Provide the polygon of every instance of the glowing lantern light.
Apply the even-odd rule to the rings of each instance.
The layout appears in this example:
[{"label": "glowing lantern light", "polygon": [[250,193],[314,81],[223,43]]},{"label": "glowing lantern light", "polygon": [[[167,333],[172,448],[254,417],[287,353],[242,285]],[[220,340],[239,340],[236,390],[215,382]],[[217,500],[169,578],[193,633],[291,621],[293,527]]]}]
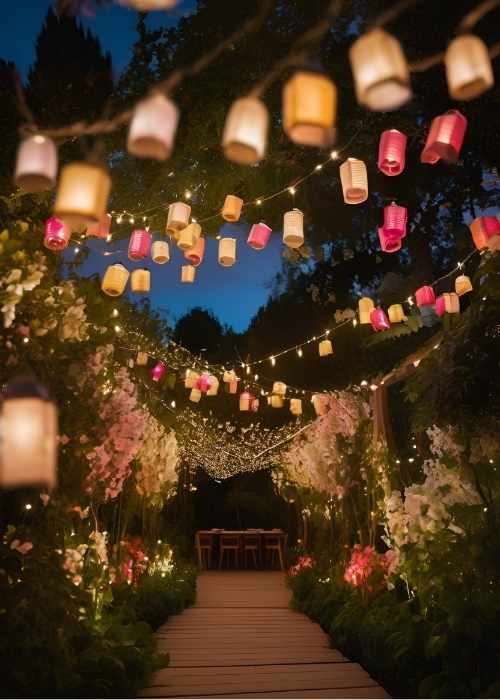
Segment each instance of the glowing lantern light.
[{"label": "glowing lantern light", "polygon": [[438,316],[442,316],[446,313],[459,313],[460,311],[459,296],[455,293],[445,293],[440,296],[436,299],[435,308],[435,312]]},{"label": "glowing lantern light", "polygon": [[500,250],[500,218],[493,216],[483,216],[476,219],[470,224],[470,228],[475,246],[479,250],[488,249],[494,251]]},{"label": "glowing lantern light", "polygon": [[400,238],[387,236],[383,228],[379,228],[378,232],[381,249],[383,252],[392,253],[397,252],[401,249],[402,245],[402,239]]},{"label": "glowing lantern light", "polygon": [[145,230],[136,230],[132,232],[129,240],[128,253],[128,259],[137,261],[144,259],[149,255],[151,244],[151,234]]},{"label": "glowing lantern light", "polygon": [[169,245],[167,241],[159,240],[153,242],[151,249],[151,256],[153,261],[157,264],[163,264],[167,263],[170,259]]},{"label": "glowing lantern light", "polygon": [[455,291],[458,296],[461,296],[473,290],[473,286],[469,277],[464,275],[461,275],[456,278],[455,283]]},{"label": "glowing lantern light", "polygon": [[319,355],[320,357],[324,357],[333,354],[333,348],[332,343],[330,340],[326,339],[322,340],[319,344]]},{"label": "glowing lantern light", "polygon": [[203,260],[205,248],[205,239],[200,236],[197,241],[193,248],[190,249],[185,252],[185,258],[195,267],[199,266]]},{"label": "glowing lantern light", "polygon": [[87,237],[94,237],[102,239],[106,239],[109,234],[112,221],[112,217],[110,214],[106,213],[98,222],[90,223],[87,227],[86,233]]},{"label": "glowing lantern light", "polygon": [[402,322],[408,320],[405,314],[403,308],[401,304],[394,304],[388,307],[388,315],[390,323],[397,323]]},{"label": "glowing lantern light", "polygon": [[181,283],[193,283],[195,279],[196,272],[196,268],[191,265],[185,265],[181,267]]},{"label": "glowing lantern light", "polygon": [[239,401],[239,410],[242,411],[249,411],[250,409],[251,402],[253,398],[251,394],[247,391],[245,391],[240,394]]},{"label": "glowing lantern light", "polygon": [[335,132],[336,106],[337,92],[335,84],[321,71],[304,69],[299,70],[289,79],[284,88],[282,105],[283,117],[283,128],[290,140],[300,145],[311,146],[321,148],[329,146],[334,140]]},{"label": "glowing lantern light", "polygon": [[270,238],[272,231],[272,229],[265,224],[261,222],[252,226],[247,240],[248,245],[255,250],[262,250],[267,244]]},{"label": "glowing lantern light", "polygon": [[405,167],[405,155],[407,139],[406,135],[395,129],[392,129],[382,132],[379,143],[378,162],[378,169],[387,176],[396,176],[402,173]]},{"label": "glowing lantern light", "polygon": [[382,308],[378,308],[371,311],[370,320],[373,330],[378,331],[382,331],[390,329],[390,323],[385,313]]},{"label": "glowing lantern light", "polygon": [[284,405],[284,400],[283,396],[279,395],[273,395],[270,397],[270,403],[271,407],[276,408],[282,408]]},{"label": "glowing lantern light", "polygon": [[120,296],[124,291],[129,278],[129,271],[122,265],[118,263],[108,266],[102,280],[101,287],[102,291],[108,295],[114,297]]},{"label": "glowing lantern light", "polygon": [[183,202],[176,202],[169,205],[169,207],[166,228],[167,233],[175,237],[177,236],[179,231],[180,231],[188,226],[191,213],[191,206]]},{"label": "glowing lantern light", "polygon": [[218,392],[219,386],[219,382],[218,378],[214,375],[209,375],[210,381],[210,386],[208,390],[206,395],[209,396],[216,396]]},{"label": "glowing lantern light", "polygon": [[360,324],[370,324],[370,315],[374,308],[374,302],[369,297],[364,297],[359,300],[358,305],[359,318]]},{"label": "glowing lantern light", "polygon": [[224,205],[222,211],[222,215],[223,219],[229,222],[237,222],[240,217],[242,208],[244,203],[242,199],[234,195],[227,195],[225,199]]},{"label": "glowing lantern light", "polygon": [[131,276],[131,291],[135,293],[148,293],[150,290],[150,271],[146,269],[137,269],[132,271]]},{"label": "glowing lantern light", "polygon": [[223,376],[223,380],[225,383],[229,383],[233,381],[237,380],[236,374],[235,374],[234,370],[225,370]]},{"label": "glowing lantern light", "polygon": [[266,148],[269,119],[267,109],[261,100],[251,97],[244,97],[235,101],[231,107],[225,123],[222,143],[224,152],[227,159],[239,164],[250,165],[258,163],[264,156]]},{"label": "glowing lantern light", "polygon": [[298,248],[302,246],[304,242],[303,223],[304,217],[303,212],[295,208],[293,210],[289,211],[284,214],[283,239],[284,244],[291,248]]},{"label": "glowing lantern light", "polygon": [[252,399],[250,403],[250,410],[253,412],[257,412],[259,409],[259,399],[257,398],[252,398]]},{"label": "glowing lantern light", "polygon": [[393,36],[381,29],[377,28],[363,35],[353,43],[349,51],[349,56],[354,79],[356,95],[358,103],[373,111],[389,111],[397,109],[409,100],[412,95],[409,69],[399,41]]},{"label": "glowing lantern light", "polygon": [[463,142],[467,125],[467,119],[457,110],[450,110],[444,114],[433,119],[427,138],[424,149],[421,154],[420,159],[422,163],[436,164],[440,159],[450,163],[457,163]]},{"label": "glowing lantern light", "polygon": [[195,371],[188,368],[185,373],[185,387],[190,389],[195,388],[197,383],[200,378],[200,374]]},{"label": "glowing lantern light", "polygon": [[156,160],[163,161],[170,157],[172,151],[179,118],[179,112],[175,104],[162,94],[157,93],[139,102],[135,108],[128,134],[127,147],[130,154],[141,158],[151,158]]},{"label": "glowing lantern light", "polygon": [[148,354],[144,352],[140,351],[139,351],[136,358],[136,364],[139,366],[146,366],[148,362]]},{"label": "glowing lantern light", "polygon": [[280,381],[277,381],[273,383],[273,388],[272,393],[279,396],[285,396],[287,388],[286,384]]},{"label": "glowing lantern light", "polygon": [[238,385],[238,379],[237,379],[230,381],[228,384],[228,390],[230,394],[235,394],[237,393]]},{"label": "glowing lantern light", "polygon": [[177,242],[179,248],[184,251],[187,251],[193,248],[199,239],[201,235],[201,226],[196,223],[190,223],[188,226],[180,231]]},{"label": "glowing lantern light", "polygon": [[297,416],[302,414],[302,399],[293,398],[291,399],[290,400],[290,411],[293,415],[297,415]]},{"label": "glowing lantern light", "polygon": [[315,412],[317,416],[321,416],[326,414],[329,408],[329,399],[327,395],[323,394],[314,394],[311,399]]},{"label": "glowing lantern light", "polygon": [[425,285],[418,289],[415,294],[416,301],[417,307],[432,306],[435,304],[435,294],[433,289],[431,286]]},{"label": "glowing lantern light", "polygon": [[90,222],[98,222],[104,217],[111,186],[110,176],[104,167],[84,162],[75,162],[62,167],[54,208],[54,214],[72,226],[86,225]]},{"label": "glowing lantern light", "polygon": [[196,388],[192,388],[189,397],[190,402],[191,401],[197,403],[201,400],[202,392]]},{"label": "glowing lantern light", "polygon": [[236,258],[236,239],[230,238],[222,238],[219,242],[218,259],[220,265],[227,267],[234,265]]},{"label": "glowing lantern light", "polygon": [[41,135],[34,135],[26,138],[21,142],[18,149],[14,180],[16,185],[31,193],[39,192],[53,187],[56,181],[58,164],[57,150],[53,140]]},{"label": "glowing lantern light", "polygon": [[384,223],[383,227],[379,228],[379,238],[383,252],[395,252],[401,248],[401,239],[406,236],[407,224],[407,209],[393,202],[384,208]]},{"label": "glowing lantern light", "polygon": [[163,378],[166,372],[166,365],[160,361],[151,369],[150,374],[152,381],[159,382]]},{"label": "glowing lantern light", "polygon": [[55,251],[61,251],[67,247],[71,234],[70,228],[68,227],[66,223],[60,220],[56,217],[50,217],[46,222],[45,226],[44,241],[45,248]]},{"label": "glowing lantern light", "polygon": [[368,186],[367,171],[365,163],[361,160],[354,158],[348,158],[340,167],[340,175],[343,192],[344,202],[348,204],[358,204],[364,202],[368,197]]},{"label": "glowing lantern light", "polygon": [[211,378],[209,374],[203,373],[198,379],[196,383],[196,388],[203,393],[207,393],[211,386]]},{"label": "glowing lantern light", "polygon": [[472,100],[495,85],[491,61],[486,44],[477,36],[467,34],[456,37],[448,46],[444,59],[449,93],[452,99],[463,101]]}]

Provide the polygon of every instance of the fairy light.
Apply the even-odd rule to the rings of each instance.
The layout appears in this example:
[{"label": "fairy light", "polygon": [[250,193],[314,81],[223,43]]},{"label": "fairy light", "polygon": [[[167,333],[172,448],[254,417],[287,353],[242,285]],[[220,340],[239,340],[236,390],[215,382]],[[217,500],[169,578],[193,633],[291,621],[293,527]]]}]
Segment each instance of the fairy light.
[{"label": "fairy light", "polygon": [[297,353],[298,357],[301,358],[303,357],[303,352],[302,348],[298,348]]},{"label": "fairy light", "polygon": [[114,329],[116,333],[120,333],[121,331],[121,327],[120,325],[116,325],[115,324]]},{"label": "fairy light", "polygon": [[262,198],[261,200],[260,198],[256,200],[256,204],[260,206],[262,203]]},{"label": "fairy light", "polygon": [[170,404],[172,408],[175,408],[176,407],[176,403],[175,400],[172,400]]},{"label": "fairy light", "polygon": [[135,221],[134,217],[130,217],[129,219],[129,223],[132,224],[136,223],[135,222]]},{"label": "fairy light", "polygon": [[338,157],[338,151],[334,150],[330,153],[330,157],[332,160],[336,160]]},{"label": "fairy light", "polygon": [[323,167],[322,164],[318,164],[315,166],[315,170],[317,171],[321,171]]},{"label": "fairy light", "polygon": [[80,249],[80,247],[79,246],[75,246],[74,251],[75,255],[79,253]]},{"label": "fairy light", "polygon": [[378,386],[376,384],[372,383],[370,386],[371,391],[373,391],[373,392],[377,390]]},{"label": "fairy light", "polygon": [[117,308],[113,309],[112,314],[113,317],[117,317],[119,316],[119,312]]},{"label": "fairy light", "polygon": [[29,339],[28,337],[24,337],[23,339],[23,343],[27,344],[28,342],[29,344]]},{"label": "fairy light", "polygon": [[271,356],[270,359],[271,365],[274,367],[276,364],[276,360],[274,356]]},{"label": "fairy light", "polygon": [[122,217],[120,214],[116,219],[117,224],[121,224],[122,222]]},{"label": "fairy light", "polygon": [[184,196],[186,200],[190,200],[192,196],[192,194],[190,190],[186,190],[184,194]]},{"label": "fairy light", "polygon": [[32,507],[31,503],[26,503],[25,505],[25,509],[29,511],[30,509],[31,511]]},{"label": "fairy light", "polygon": [[254,376],[254,381],[257,382],[259,378],[259,376],[260,375],[256,374]]},{"label": "fairy light", "polygon": [[291,195],[295,195],[296,193],[296,188],[292,186],[288,188],[288,190]]},{"label": "fairy light", "polygon": [[247,375],[250,374],[250,367],[248,364],[246,367],[246,373]]}]

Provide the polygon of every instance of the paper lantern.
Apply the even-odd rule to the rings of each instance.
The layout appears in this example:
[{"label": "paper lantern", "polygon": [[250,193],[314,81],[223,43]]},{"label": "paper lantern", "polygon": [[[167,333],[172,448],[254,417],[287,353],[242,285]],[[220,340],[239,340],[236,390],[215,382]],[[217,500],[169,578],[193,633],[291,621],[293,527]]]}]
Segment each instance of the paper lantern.
[{"label": "paper lantern", "polygon": [[128,251],[128,259],[136,261],[144,259],[149,255],[151,244],[151,236],[149,232],[145,230],[136,230],[132,232],[129,240]]},{"label": "paper lantern", "polygon": [[86,232],[86,237],[94,237],[102,239],[106,239],[109,234],[112,221],[112,216],[107,213],[97,222],[90,223],[87,227]]},{"label": "paper lantern", "polygon": [[183,202],[176,202],[169,205],[169,207],[166,228],[167,233],[175,237],[177,236],[177,233],[188,226],[191,213],[191,207],[187,204]]},{"label": "paper lantern", "polygon": [[151,369],[150,374],[152,381],[159,382],[163,378],[166,372],[166,365],[160,361]]},{"label": "paper lantern", "polygon": [[200,236],[197,241],[193,248],[185,251],[185,258],[195,267],[199,266],[203,260],[205,248],[205,238]]},{"label": "paper lantern", "polygon": [[435,294],[433,288],[427,285],[418,289],[415,294],[416,302],[418,307],[431,306],[435,304]]},{"label": "paper lantern", "polygon": [[394,304],[388,307],[388,315],[390,323],[397,323],[402,322],[408,320],[405,314],[403,308],[401,304]]},{"label": "paper lantern", "polygon": [[196,388],[203,393],[207,393],[211,386],[211,378],[209,374],[203,373],[196,382]]},{"label": "paper lantern", "polygon": [[370,320],[373,330],[378,331],[382,331],[390,329],[390,323],[385,313],[382,308],[378,308],[371,311]]},{"label": "paper lantern", "polygon": [[239,410],[242,411],[248,411],[250,410],[250,406],[253,396],[247,391],[240,393],[239,402]]},{"label": "paper lantern", "polygon": [[322,148],[329,146],[334,141],[335,133],[336,106],[337,94],[336,85],[322,72],[305,69],[297,71],[288,81],[284,87],[282,104],[283,120],[283,128],[290,140],[300,145]]},{"label": "paper lantern", "polygon": [[276,408],[282,408],[284,405],[284,401],[283,396],[279,395],[273,395],[270,397],[270,403],[271,407]]},{"label": "paper lantern", "polygon": [[4,489],[45,487],[52,488],[56,482],[58,430],[57,406],[50,400],[46,389],[29,376],[20,376],[10,381],[3,393],[0,420],[1,439],[0,444],[0,488]]},{"label": "paper lantern", "polygon": [[187,368],[185,375],[185,387],[190,389],[195,388],[200,376],[196,371]]},{"label": "paper lantern", "polygon": [[324,394],[314,394],[311,399],[315,412],[317,416],[321,416],[326,414],[329,408],[329,400],[328,395]]},{"label": "paper lantern", "polygon": [[402,246],[402,239],[395,237],[390,237],[385,234],[383,228],[379,228],[378,231],[379,239],[382,252],[392,253],[396,252],[400,250]]},{"label": "paper lantern", "polygon": [[378,169],[387,176],[396,176],[402,173],[405,167],[405,155],[407,139],[406,135],[395,129],[392,129],[382,132],[379,143],[378,162]]},{"label": "paper lantern", "polygon": [[360,324],[370,324],[370,315],[374,308],[374,303],[370,298],[364,297],[359,300],[358,305],[359,318]]},{"label": "paper lantern", "polygon": [[412,96],[409,69],[401,45],[397,39],[382,29],[377,28],[363,35],[353,43],[349,51],[349,56],[354,79],[357,101],[362,105],[373,111],[379,111],[383,112],[397,109],[407,102]]},{"label": "paper lantern", "polygon": [[289,211],[284,214],[283,235],[283,243],[289,247],[294,249],[299,248],[303,245],[304,241],[303,225],[304,215],[299,209],[294,208],[293,210]]},{"label": "paper lantern", "polygon": [[253,397],[250,403],[250,410],[253,412],[258,412],[259,408],[259,399]]},{"label": "paper lantern", "polygon": [[227,116],[224,128],[222,144],[226,158],[238,164],[251,165],[258,163],[264,156],[266,148],[269,119],[267,109],[261,100],[251,97],[245,97],[237,100],[233,103]]},{"label": "paper lantern", "polygon": [[319,342],[319,355],[320,357],[324,357],[333,354],[333,350],[332,343],[329,339],[326,339]]},{"label": "paper lantern", "polygon": [[442,316],[446,313],[459,313],[460,311],[459,296],[455,293],[446,293],[441,295],[436,299],[435,308],[435,312],[438,316]]},{"label": "paper lantern", "polygon": [[272,229],[265,224],[261,222],[252,226],[247,240],[248,245],[255,250],[262,250],[267,244],[272,233]]},{"label": "paper lantern", "polygon": [[444,114],[433,119],[426,141],[425,147],[421,154],[420,159],[422,163],[435,164],[441,159],[452,164],[457,163],[463,142],[467,125],[467,119],[457,110],[450,110]]},{"label": "paper lantern", "polygon": [[122,265],[118,263],[108,266],[102,279],[101,288],[103,292],[110,296],[116,297],[121,295],[124,291],[129,278],[129,271]]},{"label": "paper lantern", "polygon": [[355,158],[348,158],[340,167],[340,175],[343,192],[344,202],[348,204],[358,204],[364,202],[368,197],[368,183],[366,166],[364,162]]},{"label": "paper lantern", "polygon": [[237,379],[230,381],[228,384],[228,390],[230,394],[236,394],[238,387],[238,379]]},{"label": "paper lantern", "polygon": [[382,249],[386,252],[395,252],[401,248],[401,239],[406,236],[407,228],[407,209],[393,202],[384,208],[384,224],[382,228],[379,228],[379,237]]},{"label": "paper lantern", "polygon": [[277,381],[273,383],[273,388],[272,393],[279,396],[284,396],[286,395],[287,385],[281,381]]},{"label": "paper lantern", "polygon": [[150,271],[146,269],[134,269],[131,274],[131,291],[135,293],[148,293],[150,290]]},{"label": "paper lantern", "polygon": [[293,415],[297,415],[297,416],[302,414],[302,399],[293,398],[291,399],[290,400],[290,411]]},{"label": "paper lantern", "polygon": [[473,290],[473,286],[469,277],[464,275],[461,275],[456,278],[455,283],[455,291],[458,296],[461,296]]},{"label": "paper lantern", "polygon": [[60,251],[66,248],[70,239],[71,233],[70,229],[67,224],[56,217],[50,217],[46,222],[45,226],[44,241],[45,248],[55,251]]},{"label": "paper lantern", "polygon": [[223,376],[223,380],[226,384],[227,383],[237,380],[236,374],[235,374],[234,370],[225,370]]},{"label": "paper lantern", "polygon": [[475,246],[479,250],[488,249],[494,251],[500,250],[500,218],[493,216],[483,216],[476,219],[470,224],[470,228]]},{"label": "paper lantern", "polygon": [[236,258],[236,239],[230,238],[221,238],[219,242],[218,256],[219,264],[223,266],[228,267],[234,265]]},{"label": "paper lantern", "polygon": [[174,141],[179,119],[179,112],[175,104],[162,94],[157,93],[141,101],[136,105],[128,133],[127,146],[129,153],[137,157],[153,159],[163,161],[170,157],[173,149]]},{"label": "paper lantern", "polygon": [[136,364],[139,366],[146,366],[148,362],[148,354],[144,352],[140,351],[139,351],[136,358]]},{"label": "paper lantern", "polygon": [[483,40],[476,36],[466,34],[456,37],[448,46],[444,59],[449,93],[452,99],[463,101],[471,100],[479,96],[484,92],[493,87],[494,79],[490,56],[486,45]]},{"label": "paper lantern", "polygon": [[191,265],[185,265],[181,267],[181,283],[194,283],[195,279],[196,272],[196,268]]},{"label": "paper lantern", "polygon": [[64,220],[70,225],[77,226],[82,224],[86,225],[90,222],[98,222],[104,217],[111,186],[110,176],[104,167],[84,162],[75,162],[62,167],[54,208],[54,215]]},{"label": "paper lantern", "polygon": [[23,139],[18,148],[14,180],[16,185],[30,193],[36,193],[53,187],[57,178],[58,159],[56,146],[52,140],[42,135],[34,135]]},{"label": "paper lantern", "polygon": [[181,230],[178,236],[177,243],[178,247],[183,251],[187,251],[193,248],[199,239],[201,235],[201,226],[196,223],[190,223],[188,226]]},{"label": "paper lantern", "polygon": [[214,375],[210,375],[210,386],[208,390],[206,395],[209,396],[216,396],[218,392],[219,386],[219,379]]},{"label": "paper lantern", "polygon": [[153,261],[157,264],[166,264],[170,259],[169,246],[168,241],[158,240],[153,242],[151,249],[151,257]]},{"label": "paper lantern", "polygon": [[191,401],[197,403],[200,401],[202,395],[201,391],[196,388],[192,388],[189,397],[190,402]]},{"label": "paper lantern", "polygon": [[240,218],[242,208],[244,203],[242,199],[234,195],[227,195],[225,199],[224,205],[222,211],[222,218],[229,222],[237,222]]}]

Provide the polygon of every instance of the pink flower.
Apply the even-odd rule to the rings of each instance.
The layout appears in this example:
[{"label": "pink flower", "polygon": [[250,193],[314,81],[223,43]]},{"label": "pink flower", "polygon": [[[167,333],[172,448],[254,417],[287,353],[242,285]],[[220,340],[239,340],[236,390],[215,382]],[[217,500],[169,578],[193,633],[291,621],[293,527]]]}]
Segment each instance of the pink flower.
[{"label": "pink flower", "polygon": [[34,546],[33,543],[28,541],[21,544],[20,539],[14,539],[10,545],[10,549],[15,550],[19,552],[24,555],[33,549]]}]

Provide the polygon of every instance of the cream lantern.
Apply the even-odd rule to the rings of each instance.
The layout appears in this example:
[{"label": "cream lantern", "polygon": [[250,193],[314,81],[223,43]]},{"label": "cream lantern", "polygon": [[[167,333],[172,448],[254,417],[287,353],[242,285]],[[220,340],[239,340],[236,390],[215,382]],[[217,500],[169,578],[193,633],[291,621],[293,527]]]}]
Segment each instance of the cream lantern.
[{"label": "cream lantern", "polygon": [[224,205],[221,213],[223,219],[229,222],[237,222],[240,218],[241,213],[242,209],[244,203],[242,199],[234,195],[227,195],[225,199]]},{"label": "cream lantern", "polygon": [[201,226],[197,223],[190,223],[188,226],[181,230],[178,236],[177,241],[178,247],[184,251],[188,251],[194,247],[199,239],[201,235]]},{"label": "cream lantern", "polygon": [[291,399],[290,400],[290,411],[292,414],[297,416],[302,414],[302,399],[293,398]]},{"label": "cream lantern", "polygon": [[57,179],[58,159],[56,146],[52,140],[39,134],[24,138],[18,148],[14,180],[16,185],[31,193],[36,193],[53,187]]},{"label": "cream lantern", "polygon": [[191,389],[195,387],[200,377],[199,373],[191,369],[187,369],[185,375],[185,388]]},{"label": "cream lantern", "polygon": [[199,389],[195,388],[192,388],[189,396],[189,400],[195,403],[197,403],[201,400],[202,393]]},{"label": "cream lantern", "polygon": [[348,158],[340,167],[340,176],[343,192],[344,202],[348,204],[358,204],[364,202],[368,197],[368,186],[367,171],[365,163],[361,160],[354,158]]},{"label": "cream lantern", "polygon": [[335,134],[337,90],[335,85],[323,72],[305,69],[297,71],[288,81],[284,87],[282,104],[283,122],[283,128],[290,140],[300,145],[311,146],[319,148],[327,147],[333,143]]},{"label": "cream lantern", "polygon": [[108,266],[102,279],[101,288],[103,292],[110,296],[116,297],[121,295],[124,291],[129,278],[129,271],[122,265],[118,263]]},{"label": "cream lantern", "polygon": [[131,291],[135,293],[148,293],[150,290],[150,271],[146,269],[139,268],[132,271],[131,276]]},{"label": "cream lantern", "polygon": [[299,248],[303,245],[304,241],[303,225],[304,217],[303,212],[295,208],[293,210],[289,211],[284,214],[283,235],[283,243],[289,247],[294,249]]},{"label": "cream lantern", "polygon": [[142,158],[148,158],[163,161],[170,157],[172,152],[179,119],[179,112],[175,104],[162,94],[157,93],[141,101],[136,105],[128,133],[127,148],[130,154]]},{"label": "cream lantern", "polygon": [[146,366],[148,362],[148,354],[142,351],[139,351],[137,355],[136,362],[137,366]]},{"label": "cream lantern", "polygon": [[400,303],[389,306],[388,311],[388,315],[390,323],[397,323],[402,322],[408,320],[404,312],[402,305]]},{"label": "cream lantern", "polygon": [[275,381],[273,385],[272,393],[279,396],[285,396],[287,388],[286,384],[280,381]]},{"label": "cream lantern", "polygon": [[153,261],[157,264],[163,264],[167,263],[170,259],[169,245],[167,241],[159,240],[153,242],[151,249],[151,257]]},{"label": "cream lantern", "polygon": [[333,350],[332,343],[329,339],[326,339],[319,342],[319,355],[320,357],[324,357],[333,354]]},{"label": "cream lantern", "polygon": [[196,268],[191,265],[183,265],[181,268],[181,283],[193,283],[195,279],[196,272]]},{"label": "cream lantern", "polygon": [[219,386],[219,379],[214,375],[210,375],[210,387],[205,395],[210,396],[216,396],[218,392]]},{"label": "cream lantern", "polygon": [[360,324],[371,324],[370,315],[375,308],[373,302],[369,297],[364,297],[359,300],[358,305],[359,318]]},{"label": "cream lantern", "polygon": [[464,34],[453,39],[446,50],[444,62],[449,93],[452,99],[466,101],[478,97],[484,92],[493,87],[494,79],[491,61],[486,44],[479,37],[469,34]]},{"label": "cream lantern", "polygon": [[237,100],[233,103],[227,116],[224,128],[222,142],[224,153],[227,159],[236,163],[246,165],[252,165],[258,163],[264,156],[266,148],[269,119],[267,110],[263,102],[257,98],[251,97],[245,97]]},{"label": "cream lantern", "polygon": [[322,416],[327,412],[329,407],[329,403],[328,396],[324,394],[314,394],[311,399],[315,412],[317,416]]},{"label": "cream lantern", "polygon": [[62,167],[54,208],[54,214],[72,226],[85,225],[91,222],[99,222],[106,213],[107,203],[111,187],[111,179],[106,169],[102,166],[84,162],[75,162]]},{"label": "cream lantern", "polygon": [[250,409],[250,405],[253,397],[252,396],[248,391],[245,391],[240,394],[239,401],[239,410],[242,411],[249,411]]},{"label": "cream lantern", "polygon": [[234,265],[236,258],[236,239],[226,237],[219,240],[218,260],[220,265],[227,267]]},{"label": "cream lantern", "polygon": [[461,275],[456,278],[455,283],[455,291],[458,296],[461,296],[473,290],[473,286],[469,277],[464,275]]},{"label": "cream lantern", "polygon": [[189,223],[189,219],[191,214],[191,206],[183,202],[176,202],[169,205],[169,207],[166,228],[167,233],[175,237],[177,236],[178,232],[187,227]]},{"label": "cream lantern", "polygon": [[270,397],[270,403],[271,407],[276,408],[282,408],[284,404],[284,400],[283,396],[279,395],[273,395]]}]

